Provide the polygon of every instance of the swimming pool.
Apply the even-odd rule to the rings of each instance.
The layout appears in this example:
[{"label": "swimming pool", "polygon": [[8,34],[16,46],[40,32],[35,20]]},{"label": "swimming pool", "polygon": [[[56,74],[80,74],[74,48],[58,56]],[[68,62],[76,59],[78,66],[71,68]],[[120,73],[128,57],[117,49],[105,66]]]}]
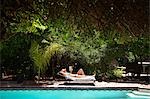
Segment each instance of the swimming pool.
[{"label": "swimming pool", "polygon": [[[0,99],[135,99],[137,98],[132,98],[127,95],[127,93],[133,92],[130,90],[0,90]],[[138,99],[140,99],[139,97]],[[141,99],[143,99],[142,97]]]}]

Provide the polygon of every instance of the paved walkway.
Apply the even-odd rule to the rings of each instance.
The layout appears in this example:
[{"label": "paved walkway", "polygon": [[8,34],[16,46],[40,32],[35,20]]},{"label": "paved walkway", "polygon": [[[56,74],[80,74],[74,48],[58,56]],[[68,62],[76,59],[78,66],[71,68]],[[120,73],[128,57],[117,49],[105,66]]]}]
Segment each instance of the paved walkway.
[{"label": "paved walkway", "polygon": [[[109,87],[113,88],[114,86],[114,88],[121,87],[127,87],[125,88],[132,87],[145,88],[150,89],[150,84],[148,85],[133,83],[123,83],[109,82],[110,83],[104,82],[97,82],[97,80],[94,84],[96,85],[94,86],[87,86],[90,87],[105,88],[103,87],[107,88],[105,87],[109,88]],[[86,87],[86,84],[85,86],[83,85],[79,86],[81,85],[63,85],[64,82],[57,82],[55,83],[53,84],[55,85],[46,85],[46,87]]]},{"label": "paved walkway", "polygon": [[128,88],[132,87],[143,88],[150,89],[150,84],[146,85],[145,84],[131,83],[124,83],[108,82],[97,82],[97,81],[93,84],[96,86],[82,85],[64,85],[64,81],[53,81],[52,80],[53,84],[48,84],[50,85],[45,84],[39,85],[36,84],[32,81],[26,82],[26,84],[17,84],[16,82],[8,81],[0,81],[0,86],[1,88],[8,87],[21,87],[19,88],[24,87],[36,87],[40,88],[38,87],[42,88],[46,87],[51,88],[59,88],[64,87],[62,88],[66,87],[73,88],[77,87],[82,88],[82,87],[86,88],[84,87],[93,88],[119,88],[117,87],[122,88],[126,88],[124,87]]}]

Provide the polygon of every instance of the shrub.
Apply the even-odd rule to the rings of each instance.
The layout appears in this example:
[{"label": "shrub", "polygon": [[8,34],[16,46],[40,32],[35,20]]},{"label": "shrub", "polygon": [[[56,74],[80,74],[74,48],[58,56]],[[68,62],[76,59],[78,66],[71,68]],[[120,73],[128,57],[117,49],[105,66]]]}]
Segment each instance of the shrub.
[{"label": "shrub", "polygon": [[117,68],[113,70],[113,73],[115,77],[120,78],[121,78],[123,73],[123,69],[117,69]]}]

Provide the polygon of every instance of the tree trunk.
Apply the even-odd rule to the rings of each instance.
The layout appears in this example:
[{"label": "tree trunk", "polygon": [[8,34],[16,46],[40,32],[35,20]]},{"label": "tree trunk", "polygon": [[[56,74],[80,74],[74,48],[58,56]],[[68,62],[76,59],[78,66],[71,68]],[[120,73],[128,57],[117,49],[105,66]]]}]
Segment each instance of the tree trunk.
[{"label": "tree trunk", "polygon": [[38,84],[39,86],[40,74],[40,68],[38,71]]}]

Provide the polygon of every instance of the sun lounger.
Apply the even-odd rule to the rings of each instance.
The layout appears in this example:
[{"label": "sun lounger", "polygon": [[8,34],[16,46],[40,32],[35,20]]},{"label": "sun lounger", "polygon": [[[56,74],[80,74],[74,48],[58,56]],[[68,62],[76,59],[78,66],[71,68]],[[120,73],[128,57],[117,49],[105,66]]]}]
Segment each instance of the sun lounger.
[{"label": "sun lounger", "polygon": [[95,80],[95,75],[86,75],[82,77],[78,77],[78,75],[77,74],[73,74],[76,76],[73,76],[69,73],[65,73],[65,76],[60,72],[57,74],[66,78],[64,79],[68,80],[75,81],[95,81],[96,79]]},{"label": "sun lounger", "polygon": [[93,76],[89,75],[85,75],[84,77],[76,77],[67,75],[65,78],[68,80],[77,81],[95,81],[95,79],[96,81],[95,76],[91,75]]},{"label": "sun lounger", "polygon": [[54,83],[53,82],[49,80],[42,79],[40,76],[40,78],[37,76],[35,76],[35,80],[34,78],[36,84],[46,84],[50,85]]},{"label": "sun lounger", "polygon": [[4,73],[2,73],[2,78],[0,79],[5,80],[11,80],[17,76],[15,75],[4,75]]},{"label": "sun lounger", "polygon": [[[133,76],[132,73],[125,73],[127,74],[122,74],[123,77],[132,77]],[[150,77],[150,74],[140,74],[140,77],[148,77],[146,76]],[[137,74],[134,74],[134,76],[137,76]]]}]

